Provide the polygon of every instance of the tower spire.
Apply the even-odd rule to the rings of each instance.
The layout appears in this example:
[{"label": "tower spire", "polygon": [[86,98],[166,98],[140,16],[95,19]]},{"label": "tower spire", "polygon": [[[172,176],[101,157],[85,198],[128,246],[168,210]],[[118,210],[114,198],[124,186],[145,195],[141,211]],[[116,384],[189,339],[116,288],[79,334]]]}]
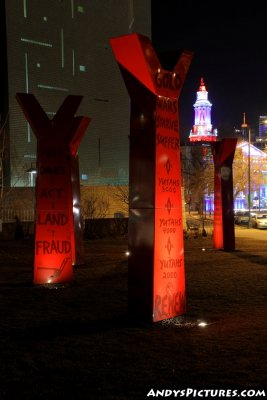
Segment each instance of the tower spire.
[{"label": "tower spire", "polygon": [[241,126],[243,128],[247,128],[248,124],[247,126],[246,119],[246,115],[244,111],[243,116],[243,122]]},{"label": "tower spire", "polygon": [[195,117],[195,123],[191,131],[189,136],[190,142],[200,141],[204,141],[209,142],[217,140],[217,129],[212,129],[211,118],[211,109],[212,105],[208,99],[208,94],[203,77],[201,76],[199,89],[197,93],[197,99],[194,105]]},{"label": "tower spire", "polygon": [[204,84],[204,79],[205,78],[201,77],[199,91],[206,91],[205,82]]}]

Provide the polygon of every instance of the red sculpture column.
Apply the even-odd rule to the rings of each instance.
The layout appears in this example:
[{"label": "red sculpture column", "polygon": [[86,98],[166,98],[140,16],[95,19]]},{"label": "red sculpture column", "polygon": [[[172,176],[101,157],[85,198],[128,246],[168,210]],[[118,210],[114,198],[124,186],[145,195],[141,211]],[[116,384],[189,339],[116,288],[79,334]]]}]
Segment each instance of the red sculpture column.
[{"label": "red sculpture column", "polygon": [[90,121],[88,117],[74,117],[83,96],[68,96],[52,120],[49,119],[34,96],[30,94],[18,93],[16,97],[37,138],[37,166],[36,199],[35,240],[34,267],[34,284],[49,284],[70,282],[73,277],[73,266],[78,258],[78,254],[82,252],[81,244],[79,240],[81,233],[78,228],[74,229],[74,222],[78,222],[73,213],[74,199],[80,197],[79,176],[77,161],[77,150]]},{"label": "red sculpture column", "polygon": [[184,51],[172,72],[163,69],[148,37],[136,34],[131,34],[111,39],[111,45],[131,98],[130,141],[129,211],[129,309],[131,314],[139,319],[153,322],[173,317],[185,313],[185,294],[184,253],[181,192],[180,142],[178,112],[178,100],[193,54]]},{"label": "red sculpture column", "polygon": [[235,250],[234,214],[233,209],[234,200],[233,199],[233,173],[232,166],[237,140],[236,138],[228,138],[211,144],[212,148],[214,164],[214,234],[213,241],[215,249],[223,249],[226,251],[231,251]]}]

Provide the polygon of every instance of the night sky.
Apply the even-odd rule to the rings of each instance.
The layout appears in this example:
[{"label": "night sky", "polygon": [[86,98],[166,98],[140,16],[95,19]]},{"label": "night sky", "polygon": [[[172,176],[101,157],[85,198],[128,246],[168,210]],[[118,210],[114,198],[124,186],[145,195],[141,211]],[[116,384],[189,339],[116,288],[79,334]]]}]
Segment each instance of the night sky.
[{"label": "night sky", "polygon": [[242,122],[243,112],[246,112],[247,123],[258,132],[258,115],[267,115],[267,31],[266,14],[258,2],[240,6],[233,1],[230,8],[223,3],[214,2],[212,7],[208,2],[183,2],[176,0],[152,0],[152,42],[157,52],[187,49],[193,51],[194,57],[179,100],[180,106],[180,125],[182,139],[186,139],[194,122],[194,116],[193,103],[195,102],[201,76],[203,75],[212,105],[212,112],[211,116],[213,128],[219,128],[219,137],[232,135],[234,126],[239,128]]}]

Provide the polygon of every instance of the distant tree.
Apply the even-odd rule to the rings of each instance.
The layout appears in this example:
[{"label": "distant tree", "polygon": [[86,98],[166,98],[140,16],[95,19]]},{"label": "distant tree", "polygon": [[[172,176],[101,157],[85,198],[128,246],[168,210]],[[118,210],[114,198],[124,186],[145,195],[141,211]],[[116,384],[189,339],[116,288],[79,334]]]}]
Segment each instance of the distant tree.
[{"label": "distant tree", "polygon": [[104,196],[91,193],[90,195],[83,200],[81,210],[82,210],[82,214],[84,219],[90,219],[105,218],[108,212],[109,208],[109,202]]},{"label": "distant tree", "polygon": [[236,148],[233,164],[233,194],[234,200],[242,193],[246,193],[248,184],[248,168],[247,157],[245,157],[242,151],[242,149],[238,148]]},{"label": "distant tree", "polygon": [[112,195],[114,199],[119,205],[120,210],[125,214],[128,214],[129,208],[129,186],[127,185],[120,185],[122,186],[115,185],[117,186],[113,186],[113,188]]},{"label": "distant tree", "polygon": [[210,195],[214,190],[214,173],[213,160],[211,155],[209,151],[207,152],[207,148],[200,147],[202,146],[190,147],[190,153],[183,157],[182,158],[182,170],[183,184],[185,195],[185,200],[191,207],[191,204],[195,208],[202,214],[204,209],[204,201],[205,195]]},{"label": "distant tree", "polygon": [[[201,213],[203,212],[205,195],[209,195],[214,192],[214,168],[213,159],[208,149],[205,154],[202,146],[196,146],[194,147],[189,147],[190,151],[183,153],[181,158],[182,166],[183,185],[185,194],[185,200],[189,205],[189,203]],[[242,194],[247,195],[248,191],[248,158],[247,154],[243,153],[242,148],[237,147],[235,153],[233,164],[233,194],[234,200]],[[259,194],[258,197],[260,197],[260,187],[264,185],[264,173],[267,169],[267,157],[256,156],[250,157],[250,181],[251,193],[255,191]]]}]

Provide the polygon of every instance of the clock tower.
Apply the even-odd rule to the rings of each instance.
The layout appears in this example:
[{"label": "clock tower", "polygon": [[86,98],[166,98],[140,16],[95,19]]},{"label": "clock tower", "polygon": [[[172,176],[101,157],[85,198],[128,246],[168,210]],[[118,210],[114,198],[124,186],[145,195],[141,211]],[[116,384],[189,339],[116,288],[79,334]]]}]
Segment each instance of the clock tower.
[{"label": "clock tower", "polygon": [[213,142],[217,140],[217,129],[212,129],[211,118],[211,109],[212,105],[208,98],[208,93],[203,78],[201,78],[199,89],[197,93],[197,97],[196,101],[194,105],[195,117],[195,123],[190,133],[189,138],[190,142]]}]

